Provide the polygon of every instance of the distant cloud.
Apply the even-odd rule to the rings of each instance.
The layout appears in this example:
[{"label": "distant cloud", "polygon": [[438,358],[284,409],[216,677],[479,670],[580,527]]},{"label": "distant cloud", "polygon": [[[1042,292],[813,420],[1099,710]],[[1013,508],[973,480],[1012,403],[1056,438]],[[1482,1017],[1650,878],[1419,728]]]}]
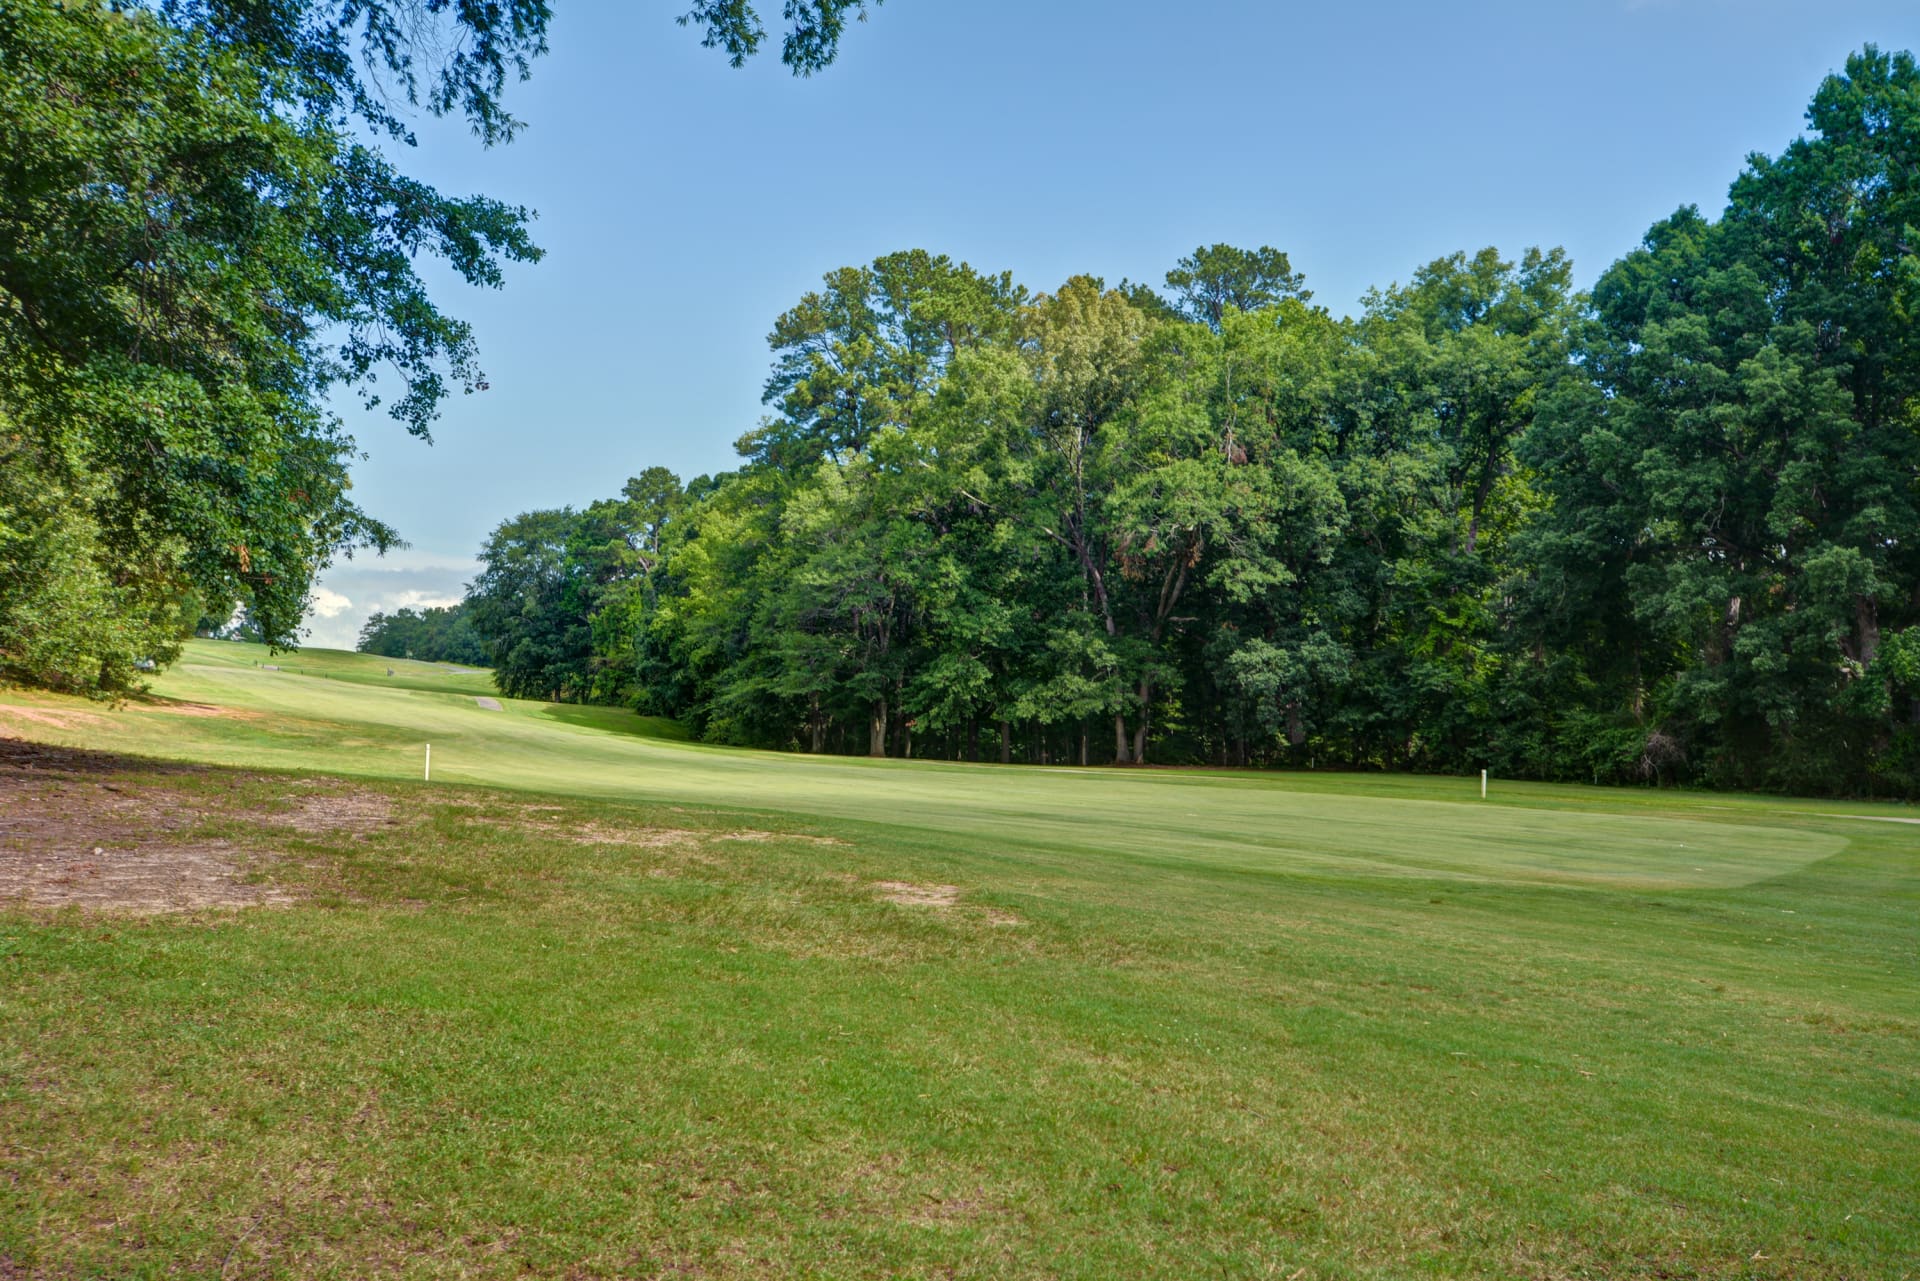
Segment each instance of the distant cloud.
[{"label": "distant cloud", "polygon": [[313,593],[311,605],[312,613],[323,619],[333,619],[353,607],[353,602],[349,597],[324,587],[318,587]]},{"label": "distant cloud", "polygon": [[302,643],[312,647],[352,649],[367,618],[374,612],[390,613],[401,608],[418,609],[453,605],[463,598],[466,582],[477,574],[479,566],[474,562],[401,551],[385,557],[344,561],[328,569],[315,589]]}]

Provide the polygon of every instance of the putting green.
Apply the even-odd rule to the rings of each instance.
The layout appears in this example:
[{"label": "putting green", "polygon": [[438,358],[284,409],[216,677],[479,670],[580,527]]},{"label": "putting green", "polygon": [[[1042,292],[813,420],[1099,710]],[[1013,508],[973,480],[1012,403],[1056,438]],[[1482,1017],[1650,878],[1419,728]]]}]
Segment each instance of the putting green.
[{"label": "putting green", "polygon": [[1730,818],[1687,807],[1692,798],[1649,796],[1638,813],[1619,814],[1621,794],[1596,794],[1590,810],[1570,790],[1499,784],[1494,799],[1480,801],[1476,781],[1306,775],[1006,767],[794,755],[719,748],[677,740],[677,726],[619,711],[501,699],[498,711],[476,702],[490,689],[484,674],[322,650],[274,658],[258,647],[195,641],[181,664],[155,682],[156,700],[112,709],[14,691],[0,696],[0,729],[48,741],[221,764],[326,771],[384,778],[418,777],[430,741],[434,784],[469,783],[593,797],[703,804],[872,823],[1087,857],[1226,868],[1251,873],[1391,876],[1661,889],[1736,886],[1779,875],[1846,849],[1846,838],[1761,809]]}]

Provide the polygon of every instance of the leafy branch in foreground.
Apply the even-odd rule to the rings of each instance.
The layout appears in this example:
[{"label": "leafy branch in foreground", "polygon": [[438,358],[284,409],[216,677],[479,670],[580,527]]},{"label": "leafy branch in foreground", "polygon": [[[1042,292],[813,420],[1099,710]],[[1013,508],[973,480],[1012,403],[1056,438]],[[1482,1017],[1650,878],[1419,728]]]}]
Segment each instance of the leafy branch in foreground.
[{"label": "leafy branch in foreground", "polygon": [[[499,288],[506,264],[538,261],[527,210],[481,196],[448,196],[402,172],[380,146],[411,146],[410,110],[463,115],[484,145],[508,141],[519,130],[503,95],[546,49],[546,0],[275,0],[111,0],[106,3],[0,5],[0,431],[0,566],[19,567],[0,578],[0,677],[107,695],[130,688],[141,663],[167,662],[192,621],[241,609],[271,644],[293,643],[315,575],[335,557],[394,545],[396,534],[349,499],[354,444],[328,409],[330,395],[349,388],[424,439],[448,396],[485,389],[471,328],[441,310],[416,268],[421,258],[439,260],[469,285]],[[834,56],[846,5],[789,5],[788,63],[811,72]],[[709,35],[749,54],[761,31],[750,7],[734,4],[708,14]]]}]

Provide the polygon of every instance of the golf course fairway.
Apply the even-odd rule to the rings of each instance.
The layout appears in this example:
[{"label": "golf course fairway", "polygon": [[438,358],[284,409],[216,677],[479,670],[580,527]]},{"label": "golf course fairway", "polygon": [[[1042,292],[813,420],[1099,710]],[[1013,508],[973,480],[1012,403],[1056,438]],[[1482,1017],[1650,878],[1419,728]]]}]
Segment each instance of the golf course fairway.
[{"label": "golf course fairway", "polygon": [[[195,641],[146,698],[118,706],[2,689],[0,958],[0,1276],[1897,1278],[1920,1275],[1920,830],[1911,808],[1850,802],[1542,785],[1408,776],[1022,767],[773,754],[690,743],[678,726],[621,711],[500,699],[485,673],[350,654]],[[113,902],[120,876],[151,897]]]}]

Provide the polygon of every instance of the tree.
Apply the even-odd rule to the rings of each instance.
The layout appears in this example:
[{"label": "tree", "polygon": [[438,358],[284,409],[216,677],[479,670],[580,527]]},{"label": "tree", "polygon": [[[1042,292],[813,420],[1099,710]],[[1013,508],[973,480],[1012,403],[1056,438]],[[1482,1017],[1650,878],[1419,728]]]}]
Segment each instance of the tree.
[{"label": "tree", "polygon": [[1920,211],[1911,158],[1920,151],[1920,76],[1910,55],[1887,56],[1869,48],[1821,86],[1808,113],[1810,132],[1776,159],[1754,157],[1718,223],[1685,208],[1650,230],[1642,247],[1609,270],[1594,289],[1595,314],[1581,353],[1590,382],[1563,398],[1533,449],[1556,501],[1552,526],[1566,544],[1597,551],[1577,590],[1636,620],[1635,707],[1641,681],[1654,684],[1652,713],[1708,777],[1745,785],[1860,786],[1878,759],[1906,760],[1914,730],[1878,663],[1887,638],[1920,620],[1920,359],[1911,321],[1920,271],[1911,235]]},{"label": "tree", "polygon": [[[867,20],[867,0],[786,0],[783,13],[790,24],[783,38],[781,59],[797,75],[806,76],[824,68],[836,58],[849,12],[857,22]],[[694,0],[693,8],[677,20],[683,25],[694,25],[703,29],[703,46],[723,49],[736,69],[757,52],[767,33],[752,4],[744,0]],[[871,0],[877,8],[884,0]]]},{"label": "tree", "polygon": [[[93,618],[97,671],[63,678],[9,651],[12,675],[110,692],[125,687],[133,659],[169,657],[133,620],[158,618],[173,601],[223,615],[242,602],[271,642],[291,640],[315,572],[337,553],[390,546],[394,535],[346,497],[352,444],[324,408],[330,387],[368,383],[377,365],[398,369],[407,386],[393,412],[422,435],[450,382],[478,385],[470,332],[432,307],[412,263],[419,252],[442,256],[473,283],[499,283],[501,261],[534,259],[522,212],[482,199],[451,200],[401,176],[355,135],[343,112],[317,110],[311,80],[249,59],[247,48],[216,25],[175,25],[153,11],[81,4],[0,9],[0,154],[0,395],[0,410],[15,428],[13,463],[73,503],[66,548],[83,547],[116,588]],[[0,615],[17,617],[19,598],[0,587]]]},{"label": "tree", "polygon": [[1619,782],[1690,778],[1720,784],[1920,795],[1920,367],[1915,358],[1920,81],[1911,58],[1865,51],[1815,95],[1809,135],[1774,159],[1754,157],[1718,221],[1682,209],[1579,297],[1560,252],[1449,254],[1373,296],[1358,320],[1316,309],[1285,265],[1215,247],[1176,269],[1184,304],[1080,275],[1046,296],[917,250],[834,272],[775,325],[769,421],[742,442],[743,467],[687,486],[653,472],[585,513],[541,513],[501,529],[473,598],[477,617],[500,601],[544,688],[681,715],[703,738],[816,751],[924,754],[1038,764],[1093,757],[1092,737],[1110,723],[1116,761],[1329,764]]},{"label": "tree", "polygon": [[845,267],[827,274],[823,291],[806,294],[797,306],[780,316],[768,341],[777,358],[763,395],[782,414],[742,440],[740,450],[751,461],[796,471],[842,451],[862,452],[883,429],[906,429],[928,404],[952,359],[967,348],[1007,340],[1024,297],[1007,276],[982,277],[965,264],[917,250],[884,256],[868,267]]},{"label": "tree", "polygon": [[[139,661],[168,661],[187,620],[244,606],[270,644],[292,644],[316,574],[337,556],[393,546],[395,533],[347,497],[354,444],[328,410],[330,394],[354,389],[424,439],[447,395],[486,388],[470,328],[435,305],[415,264],[437,258],[468,284],[499,287],[506,263],[536,261],[527,211],[484,198],[447,196],[401,172],[381,148],[412,146],[401,102],[465,116],[484,145],[514,137],[503,93],[545,49],[547,0],[455,5],[447,0],[157,0],[153,2],[0,6],[0,358],[0,417],[8,426],[7,464],[23,486],[0,488],[0,555],[30,555],[60,575],[16,575],[0,586],[0,674],[104,694],[128,688]],[[832,60],[850,4],[791,4],[784,60],[804,75]],[[765,34],[749,3],[700,4],[684,18],[741,60]],[[54,608],[50,592],[89,602],[85,609]],[[36,495],[61,495],[57,511],[36,506]],[[380,388],[379,373],[399,381],[397,395]]]},{"label": "tree", "polygon": [[1249,252],[1223,243],[1196,249],[1166,274],[1166,284],[1178,299],[1177,310],[1187,319],[1206,324],[1218,332],[1228,308],[1244,312],[1256,311],[1290,299],[1305,302],[1311,299],[1302,275],[1293,271],[1287,254],[1267,246]]},{"label": "tree", "polygon": [[639,562],[632,548],[638,532],[628,523],[633,511],[623,502],[601,502],[580,513],[567,509],[527,512],[496,527],[481,552],[482,571],[468,587],[466,602],[472,627],[489,651],[496,685],[509,696],[584,703],[607,691],[600,677],[607,660],[595,647],[595,619],[612,594],[636,573]]}]

